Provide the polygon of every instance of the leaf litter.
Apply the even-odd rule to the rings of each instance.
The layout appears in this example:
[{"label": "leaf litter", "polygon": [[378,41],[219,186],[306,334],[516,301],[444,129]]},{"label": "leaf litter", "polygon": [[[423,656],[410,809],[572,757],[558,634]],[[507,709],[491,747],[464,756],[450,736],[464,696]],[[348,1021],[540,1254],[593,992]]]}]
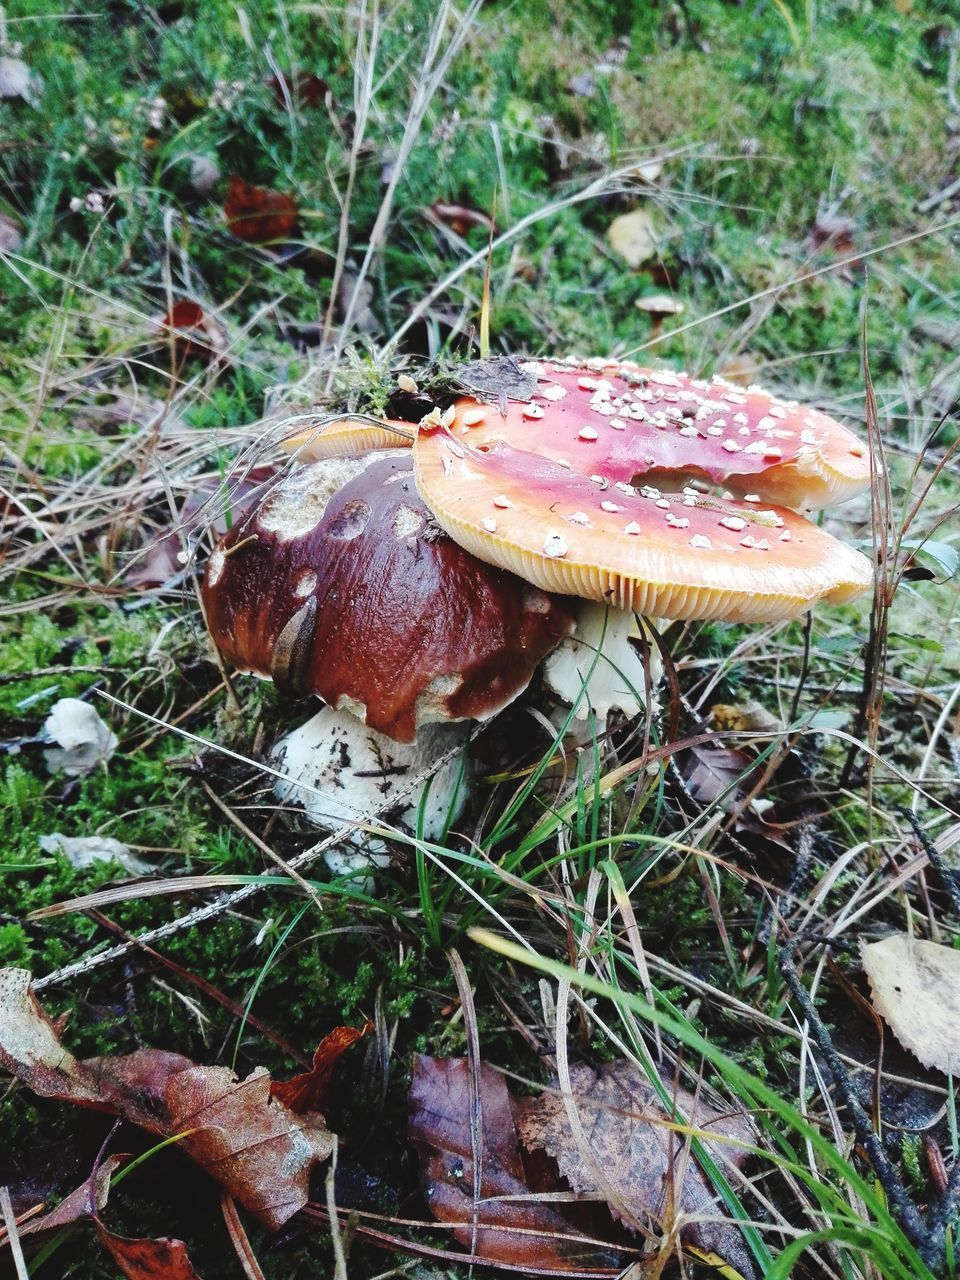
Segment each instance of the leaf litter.
[{"label": "leaf litter", "polygon": [[[629,1254],[620,1225],[650,1245],[660,1240],[672,1249],[678,1240],[691,1254],[746,1278],[756,1275],[738,1226],[723,1217],[721,1204],[690,1149],[688,1134],[700,1138],[713,1160],[741,1166],[751,1153],[756,1135],[746,1116],[714,1113],[683,1088],[672,1092],[682,1119],[669,1115],[654,1087],[632,1063],[605,1064],[595,1071],[583,1063],[570,1069],[574,1095],[566,1101],[556,1086],[534,1098],[517,1098],[510,1093],[503,1077],[485,1062],[477,1067],[478,1092],[474,1100],[471,1063],[465,1059],[418,1058],[410,1090],[409,1140],[421,1153],[421,1180],[431,1213],[440,1221],[455,1224],[454,1236],[474,1254],[491,1261],[562,1271],[574,1267],[605,1267]],[[605,1202],[615,1222],[590,1220],[591,1235],[574,1232],[570,1211],[596,1205]],[[570,1126],[566,1102],[576,1107],[589,1145],[584,1150]],[[475,1150],[481,1154],[479,1175],[475,1165]]]},{"label": "leaf litter", "polygon": [[[126,1055],[77,1060],[61,1042],[61,1026],[49,1018],[30,991],[30,975],[22,969],[0,970],[0,1066],[37,1094],[122,1115],[127,1121],[162,1138],[177,1137],[179,1148],[267,1227],[277,1230],[307,1203],[311,1170],[330,1156],[336,1141],[319,1110],[295,1111],[272,1092],[274,1086],[268,1071],[258,1068],[242,1081],[227,1067],[198,1065],[182,1055],[155,1049],[142,1049]],[[325,1072],[333,1058],[357,1038],[347,1034],[330,1038],[314,1072]],[[313,1106],[324,1090],[320,1086],[305,1095]]]}]

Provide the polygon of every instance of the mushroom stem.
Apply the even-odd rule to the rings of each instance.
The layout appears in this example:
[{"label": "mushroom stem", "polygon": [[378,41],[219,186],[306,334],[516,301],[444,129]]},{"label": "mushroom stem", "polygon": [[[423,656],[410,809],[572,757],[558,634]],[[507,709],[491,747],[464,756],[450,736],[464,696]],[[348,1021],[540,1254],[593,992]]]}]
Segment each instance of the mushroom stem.
[{"label": "mushroom stem", "polygon": [[[641,638],[642,623],[636,614],[590,601],[581,601],[575,631],[545,659],[543,669],[545,684],[562,701],[575,707],[575,719],[585,721],[592,710],[602,730],[610,710],[618,709],[629,718],[646,710],[646,688],[655,691],[663,672],[659,652],[650,637],[645,647]],[[644,665],[644,648],[648,654],[648,675]]]},{"label": "mushroom stem", "polygon": [[[422,726],[415,743],[400,743],[372,729],[349,712],[324,706],[315,716],[280,739],[270,751],[269,763],[285,775],[273,788],[279,800],[303,807],[309,821],[321,828],[337,828],[350,821],[359,824],[340,846],[323,855],[332,875],[351,875],[388,866],[390,859],[385,840],[365,830],[364,825],[377,825],[378,819],[413,834],[421,821],[424,840],[441,839],[449,823],[460,816],[467,796],[467,780],[459,760],[470,730],[462,724],[441,724]],[[372,887],[368,876],[361,885]]]}]

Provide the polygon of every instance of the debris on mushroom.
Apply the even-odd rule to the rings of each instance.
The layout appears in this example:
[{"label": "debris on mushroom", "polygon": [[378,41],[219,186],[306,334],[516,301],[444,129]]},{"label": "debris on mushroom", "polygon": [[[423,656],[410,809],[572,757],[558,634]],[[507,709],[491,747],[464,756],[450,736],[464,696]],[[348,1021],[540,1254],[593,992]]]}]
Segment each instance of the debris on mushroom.
[{"label": "debris on mushroom", "polygon": [[[390,823],[412,833],[421,825],[423,839],[436,840],[460,815],[468,793],[457,747],[465,747],[468,730],[463,724],[429,725],[421,727],[415,743],[400,743],[363,725],[356,716],[325,706],[302,726],[282,737],[271,749],[267,762],[287,776],[274,785],[279,800],[300,805],[315,826],[330,829],[357,822]],[[349,849],[337,847],[324,854],[326,865],[333,875],[353,875],[385,868],[390,862],[386,841],[359,828],[350,836]],[[359,885],[369,891],[372,887],[368,876]],[[436,767],[436,762],[449,755],[450,759]]]}]

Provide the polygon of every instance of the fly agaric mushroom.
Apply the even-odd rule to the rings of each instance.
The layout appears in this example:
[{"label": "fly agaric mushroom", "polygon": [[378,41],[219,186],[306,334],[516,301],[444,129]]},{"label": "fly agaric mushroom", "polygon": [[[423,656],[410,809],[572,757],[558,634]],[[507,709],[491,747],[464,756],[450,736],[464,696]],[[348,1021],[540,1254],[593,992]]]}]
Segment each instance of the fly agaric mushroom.
[{"label": "fly agaric mushroom", "polygon": [[[294,694],[320,696],[329,707],[278,744],[273,757],[290,778],[285,795],[300,787],[306,810],[324,825],[382,807],[398,778],[410,780],[427,765],[427,746],[437,760],[463,737],[459,729],[441,733],[436,724],[490,717],[524,691],[542,657],[574,628],[572,608],[507,572],[477,560],[442,533],[415,490],[409,449],[329,459],[292,472],[225,536],[210,557],[202,590],[208,628],[218,649],[236,668],[270,678]],[[429,797],[435,822],[424,834],[436,836],[447,817],[456,768],[435,781]],[[416,812],[417,800],[397,794],[402,809]]]},{"label": "fly agaric mushroom", "polygon": [[[440,525],[465,549],[550,591],[565,592],[621,610],[673,619],[776,620],[796,617],[818,601],[844,602],[867,588],[872,576],[869,561],[788,507],[819,507],[852,496],[869,482],[867,446],[828,416],[778,399],[758,389],[603,360],[584,363],[572,360],[527,363],[538,376],[538,390],[528,403],[509,403],[504,414],[473,399],[460,399],[448,427],[424,422],[413,445],[417,488]],[[689,483],[694,479],[720,485],[743,500],[707,494]]]},{"label": "fly agaric mushroom", "polygon": [[325,458],[358,454],[395,448],[412,443],[413,428],[410,423],[393,420],[382,420],[368,416],[348,416],[335,418],[286,437],[280,441],[283,448],[303,462],[314,462]]}]

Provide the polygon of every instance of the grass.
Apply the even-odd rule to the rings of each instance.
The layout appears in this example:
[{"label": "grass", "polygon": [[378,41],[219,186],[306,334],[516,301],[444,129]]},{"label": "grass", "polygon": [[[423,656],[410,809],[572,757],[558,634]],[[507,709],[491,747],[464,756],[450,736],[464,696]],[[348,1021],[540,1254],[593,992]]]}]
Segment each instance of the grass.
[{"label": "grass", "polygon": [[[253,1014],[243,1021],[168,967],[134,954],[56,983],[43,999],[72,1015],[69,1044],[80,1053],[124,1052],[142,1043],[287,1076],[332,1026],[374,1017],[376,1042],[333,1098],[330,1123],[344,1135],[341,1202],[403,1218],[426,1216],[402,1137],[411,1055],[466,1052],[475,1036],[486,1059],[542,1086],[531,1043],[555,1054],[558,1025],[588,1061],[624,1056],[699,1080],[719,1106],[752,1111],[759,1153],[747,1177],[726,1163],[711,1172],[765,1276],[897,1277],[930,1275],[852,1143],[848,1112],[814,1052],[782,967],[783,940],[803,928],[800,971],[858,1081],[869,1078],[877,1045],[824,955],[857,984],[856,943],[902,927],[954,944],[959,927],[934,881],[909,867],[917,846],[897,806],[911,806],[948,861],[955,860],[956,691],[960,683],[955,515],[960,265],[956,252],[956,60],[948,8],[930,0],[891,6],[691,3],[372,4],[90,3],[68,14],[45,0],[23,0],[0,12],[0,54],[24,59],[36,81],[29,98],[0,98],[0,213],[17,231],[0,260],[0,476],[4,522],[0,729],[0,963],[54,974],[117,939],[88,910],[32,919],[31,913],[123,883],[122,870],[104,863],[82,872],[38,844],[48,834],[116,836],[156,866],[163,894],[127,886],[99,909],[131,935],[158,929],[210,901],[212,885],[257,889],[232,910],[155,942],[161,954]],[[261,852],[295,860],[316,837],[275,805],[259,761],[267,744],[310,711],[243,677],[226,682],[206,640],[190,569],[145,592],[131,577],[191,494],[275,453],[282,415],[320,408],[383,411],[402,371],[440,388],[452,362],[475,353],[487,317],[491,351],[621,353],[706,373],[748,363],[758,379],[863,427],[868,366],[891,483],[891,598],[818,612],[805,627],[670,626],[664,638],[677,670],[660,715],[563,751],[525,711],[511,708],[474,745],[476,779],[469,811],[441,842],[396,833],[377,899],[303,868],[323,911]],[[213,1201],[173,1151],[149,1158],[111,1198],[111,1227],[131,1233],[184,1235],[204,1276],[235,1273]],[[104,1130],[15,1090],[0,1107],[0,1183],[61,1195],[85,1177]],[[668,739],[674,709],[684,739],[712,726],[712,707],[759,702],[776,721],[721,735],[780,766],[761,797],[776,802],[773,832],[728,796],[696,796]],[[921,1205],[934,1194],[914,1139],[921,1131],[952,1162],[951,1090],[888,1043],[884,1051],[914,1110],[888,1122],[888,1147]],[[78,781],[48,774],[38,736],[50,707],[63,696],[90,696],[122,743],[109,765]],[[223,204],[232,174],[296,200],[297,231],[263,247],[231,236]],[[250,1231],[266,1276],[296,1277],[329,1268],[330,1238],[302,1223],[276,1239]],[[631,272],[605,238],[613,217],[642,204],[658,228],[657,254]],[[35,1273],[113,1275],[86,1239],[75,1233]],[[655,341],[635,299],[667,289],[686,306],[674,333]],[[187,355],[161,321],[181,299],[200,306],[207,326]],[[844,537],[870,544],[869,506],[853,502],[826,519]],[[793,882],[791,854],[813,803],[818,817],[807,875]],[[356,1236],[348,1255],[350,1277],[386,1274],[387,1261]],[[202,553],[215,500],[182,524],[180,546]],[[445,203],[496,218],[490,254],[483,220],[458,229],[436,211]],[[450,968],[451,947],[462,955],[474,994],[468,1008]],[[458,1270],[417,1261],[389,1273],[427,1277]],[[551,1024],[540,976],[572,1016]],[[864,673],[881,700],[861,718]]]}]

